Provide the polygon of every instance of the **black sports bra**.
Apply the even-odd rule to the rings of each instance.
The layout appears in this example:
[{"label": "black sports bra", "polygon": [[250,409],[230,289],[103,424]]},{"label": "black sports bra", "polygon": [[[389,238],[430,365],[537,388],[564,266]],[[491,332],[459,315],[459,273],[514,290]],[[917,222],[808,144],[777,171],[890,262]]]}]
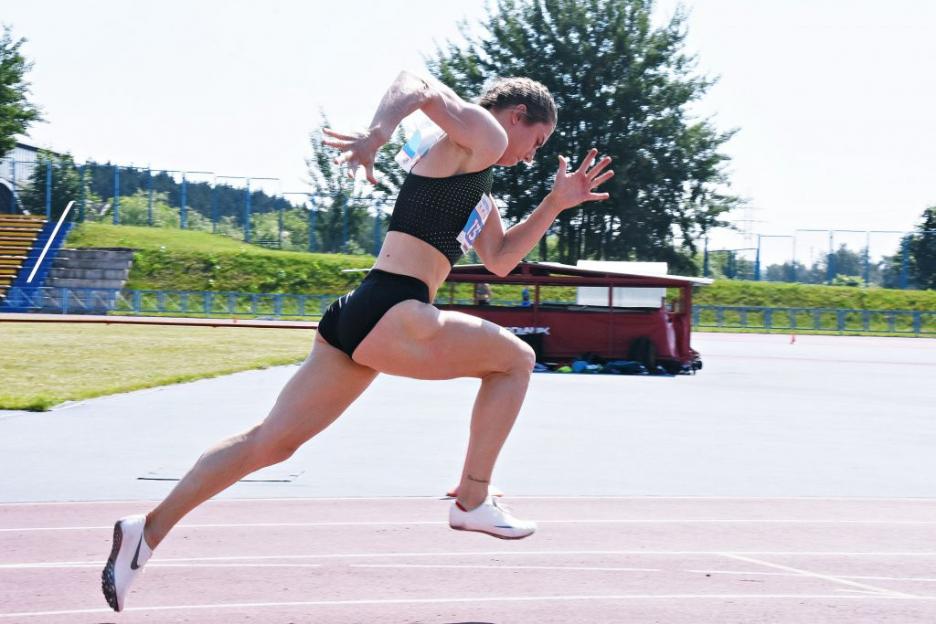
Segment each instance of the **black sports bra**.
[{"label": "black sports bra", "polygon": [[493,166],[484,170],[442,178],[432,178],[409,173],[400,189],[389,224],[389,231],[397,231],[409,234],[428,243],[444,254],[452,265],[463,255],[462,247],[457,238],[468,222],[473,210],[485,196],[491,192],[493,180]]}]

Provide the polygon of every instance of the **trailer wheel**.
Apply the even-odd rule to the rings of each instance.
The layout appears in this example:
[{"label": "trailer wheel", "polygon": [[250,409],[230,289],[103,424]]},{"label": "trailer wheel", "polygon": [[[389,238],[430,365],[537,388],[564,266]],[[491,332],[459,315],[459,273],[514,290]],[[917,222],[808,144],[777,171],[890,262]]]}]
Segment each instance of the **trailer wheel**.
[{"label": "trailer wheel", "polygon": [[628,354],[628,359],[640,362],[647,368],[648,372],[653,373],[656,371],[657,363],[657,350],[655,345],[649,337],[645,336],[640,336],[631,343]]}]

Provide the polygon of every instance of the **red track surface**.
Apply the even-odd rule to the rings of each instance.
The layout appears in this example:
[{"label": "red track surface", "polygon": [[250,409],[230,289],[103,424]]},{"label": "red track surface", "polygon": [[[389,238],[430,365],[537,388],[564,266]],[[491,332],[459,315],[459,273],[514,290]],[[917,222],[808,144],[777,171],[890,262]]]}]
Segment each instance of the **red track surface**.
[{"label": "red track surface", "polygon": [[541,521],[538,534],[516,543],[447,529],[447,501],[424,499],[213,500],[189,516],[159,548],[128,598],[128,609],[120,615],[109,610],[100,592],[100,570],[109,551],[112,525],[118,516],[150,509],[146,502],[0,504],[0,623],[197,622],[201,623],[344,622],[564,622],[663,622],[906,623],[936,621],[936,501],[916,499],[540,498],[514,499],[517,514]]}]

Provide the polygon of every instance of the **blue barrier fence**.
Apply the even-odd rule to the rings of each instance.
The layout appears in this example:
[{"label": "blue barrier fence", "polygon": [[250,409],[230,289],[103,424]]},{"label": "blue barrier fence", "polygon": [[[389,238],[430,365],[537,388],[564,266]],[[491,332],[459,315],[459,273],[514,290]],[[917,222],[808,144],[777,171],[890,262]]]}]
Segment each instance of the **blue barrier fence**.
[{"label": "blue barrier fence", "polygon": [[[67,314],[95,313],[104,314],[202,316],[213,317],[319,318],[336,295],[269,294],[234,292],[62,288],[21,289],[13,287],[8,294],[8,299],[17,303],[17,309]],[[693,306],[693,324],[696,329],[715,328],[751,330],[805,331],[859,333],[888,333],[918,336],[936,336],[936,311],[919,311],[697,305]],[[521,301],[498,301],[502,304],[520,306]]]},{"label": "blue barrier fence", "polygon": [[788,308],[744,306],[693,305],[693,326],[697,329],[714,328],[791,331],[812,331],[858,333],[889,333],[921,336],[936,335],[936,311],[875,310],[810,308]]},{"label": "blue barrier fence", "polygon": [[300,318],[319,317],[335,297],[334,295],[320,295],[272,294],[233,292],[65,288],[45,288],[39,289],[10,289],[7,299],[14,302],[20,311],[28,311],[68,314],[98,313],[103,314],[201,316],[210,317],[293,317]]}]

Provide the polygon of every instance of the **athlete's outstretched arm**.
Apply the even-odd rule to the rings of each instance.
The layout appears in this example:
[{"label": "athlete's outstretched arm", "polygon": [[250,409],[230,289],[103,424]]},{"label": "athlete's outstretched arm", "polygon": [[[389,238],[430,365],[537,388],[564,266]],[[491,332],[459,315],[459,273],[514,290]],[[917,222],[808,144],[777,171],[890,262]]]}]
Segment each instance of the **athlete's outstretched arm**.
[{"label": "athlete's outstretched arm", "polygon": [[399,124],[405,117],[417,110],[421,110],[446,132],[453,141],[481,159],[494,163],[507,147],[507,134],[490,112],[479,106],[464,101],[452,90],[433,78],[403,70],[383,96],[368,130],[360,133],[344,134],[328,129],[322,129],[327,136],[324,143],[341,151],[336,163],[347,163],[352,177],[359,166],[364,166],[369,181],[377,183],[372,170],[377,150],[388,141]]},{"label": "athlete's outstretched arm", "polygon": [[568,173],[568,162],[562,155],[552,190],[528,217],[505,232],[499,214],[491,214],[474,244],[478,256],[490,271],[500,276],[507,275],[535,246],[561,212],[587,201],[605,200],[609,198],[609,193],[595,193],[595,189],[614,175],[612,170],[601,172],[611,163],[611,158],[606,156],[596,163],[597,149],[591,149],[579,169],[572,173]]}]

